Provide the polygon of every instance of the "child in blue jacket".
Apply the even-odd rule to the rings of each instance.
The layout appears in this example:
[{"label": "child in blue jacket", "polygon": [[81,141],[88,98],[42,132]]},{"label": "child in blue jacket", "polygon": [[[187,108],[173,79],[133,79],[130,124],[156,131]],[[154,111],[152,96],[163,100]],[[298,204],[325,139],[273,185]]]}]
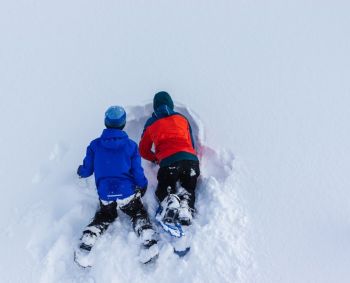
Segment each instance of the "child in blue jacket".
[{"label": "child in blue jacket", "polygon": [[83,164],[79,166],[77,174],[82,178],[90,177],[94,173],[97,190],[100,201],[100,208],[96,213],[91,223],[86,227],[81,238],[80,249],[89,252],[95,243],[97,239],[117,217],[117,208],[130,216],[136,233],[141,239],[146,250],[152,247],[153,253],[158,253],[157,242],[155,238],[155,233],[141,199],[147,188],[148,183],[143,170],[137,144],[133,140],[129,139],[127,134],[123,131],[126,121],[126,114],[124,109],[119,106],[112,106],[105,112],[105,124],[106,128],[100,137],[92,141],[87,149]]}]

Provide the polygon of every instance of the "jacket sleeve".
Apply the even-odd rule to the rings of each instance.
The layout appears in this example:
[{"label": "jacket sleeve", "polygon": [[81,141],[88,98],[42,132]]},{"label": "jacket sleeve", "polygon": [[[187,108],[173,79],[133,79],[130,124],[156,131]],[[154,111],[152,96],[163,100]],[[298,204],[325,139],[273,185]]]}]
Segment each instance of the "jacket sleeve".
[{"label": "jacket sleeve", "polygon": [[148,184],[148,182],[144,174],[144,171],[141,165],[141,158],[138,149],[137,145],[135,143],[135,148],[134,153],[131,159],[131,174],[133,175],[135,184],[137,186],[146,189]]},{"label": "jacket sleeve", "polygon": [[85,178],[90,176],[93,174],[94,170],[94,153],[91,147],[91,145],[87,146],[86,155],[83,161],[83,165],[80,165],[78,169],[77,174],[81,177]]},{"label": "jacket sleeve", "polygon": [[187,119],[188,123],[190,136],[192,145],[195,150],[195,142],[194,141],[192,129],[190,124],[188,120]]},{"label": "jacket sleeve", "polygon": [[154,152],[152,152],[152,146],[153,142],[150,136],[148,129],[145,129],[140,141],[139,146],[140,154],[143,158],[152,162],[157,160],[156,156]]}]

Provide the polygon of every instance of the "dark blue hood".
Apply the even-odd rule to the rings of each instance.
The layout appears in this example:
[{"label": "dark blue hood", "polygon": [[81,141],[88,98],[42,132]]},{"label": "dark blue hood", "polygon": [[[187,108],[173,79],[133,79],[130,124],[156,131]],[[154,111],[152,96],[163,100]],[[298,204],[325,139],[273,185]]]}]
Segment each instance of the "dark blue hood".
[{"label": "dark blue hood", "polygon": [[176,113],[167,105],[161,105],[154,111],[153,116],[157,119],[158,119],[169,116]]},{"label": "dark blue hood", "polygon": [[117,129],[104,129],[102,134],[101,137],[101,143],[103,147],[111,149],[116,149],[125,144],[128,140],[128,136],[124,131]]},{"label": "dark blue hood", "polygon": [[169,109],[173,110],[174,108],[174,104],[172,99],[170,95],[166,92],[165,91],[161,91],[161,92],[156,93],[153,100],[153,107],[155,112],[160,106],[167,105]]}]

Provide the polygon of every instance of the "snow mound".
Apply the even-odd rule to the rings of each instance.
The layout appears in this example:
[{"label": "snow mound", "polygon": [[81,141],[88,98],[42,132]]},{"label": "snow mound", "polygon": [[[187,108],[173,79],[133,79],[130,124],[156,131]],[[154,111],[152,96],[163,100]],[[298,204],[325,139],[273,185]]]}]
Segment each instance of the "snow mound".
[{"label": "snow mound", "polygon": [[[17,212],[15,220],[10,226],[7,236],[21,235],[25,248],[31,256],[25,268],[30,268],[32,276],[25,282],[165,282],[254,282],[255,272],[252,251],[248,244],[249,225],[248,220],[238,195],[240,174],[238,163],[231,152],[224,150],[216,151],[205,144],[204,127],[196,114],[179,104],[176,110],[188,117],[191,123],[201,161],[201,176],[198,184],[196,205],[198,213],[192,227],[192,242],[191,251],[182,259],[173,253],[171,244],[160,242],[160,255],[156,263],[144,266],[137,261],[140,243],[132,229],[129,218],[121,212],[116,220],[99,240],[92,251],[94,266],[88,270],[81,269],[73,261],[73,253],[83,229],[93,215],[98,205],[98,201],[93,178],[86,179],[79,182],[71,169],[78,166],[81,161],[76,159],[76,153],[71,152],[69,144],[62,142],[57,143],[48,159],[33,178],[33,194]],[[133,140],[139,141],[143,127],[152,110],[152,104],[143,106],[127,107],[128,118],[126,131]],[[154,195],[157,167],[144,161],[145,172],[149,180],[149,188],[144,198],[149,213],[153,221],[157,205]],[[87,145],[89,141],[83,141]]]}]

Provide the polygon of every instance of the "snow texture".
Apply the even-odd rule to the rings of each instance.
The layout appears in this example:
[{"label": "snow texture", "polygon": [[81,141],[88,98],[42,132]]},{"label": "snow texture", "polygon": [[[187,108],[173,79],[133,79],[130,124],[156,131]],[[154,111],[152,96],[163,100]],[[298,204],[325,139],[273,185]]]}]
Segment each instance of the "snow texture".
[{"label": "snow texture", "polygon": [[[82,1],[11,0],[0,2],[0,147],[0,169],[1,194],[0,203],[0,282],[89,282],[210,282],[309,283],[348,282],[350,277],[350,200],[349,196],[350,132],[350,55],[350,1],[269,0],[171,1]],[[73,263],[73,252],[82,231],[93,215],[98,204],[93,178],[78,180],[75,172],[83,158],[88,142],[100,135],[103,127],[104,112],[111,105],[127,105],[127,132],[138,142],[143,124],[152,111],[150,103],[155,92],[167,90],[175,100],[176,109],[190,118],[201,159],[201,175],[197,192],[198,214],[193,225],[191,253],[180,259],[165,242],[160,246],[160,257],[153,266],[141,266],[138,261],[140,241],[132,230],[129,219],[121,212],[118,219],[98,241],[92,254],[95,264],[89,271],[82,270]],[[144,198],[152,218],[157,206],[153,194],[157,168],[145,162],[145,170],[151,184]]]},{"label": "snow texture", "polygon": [[[73,160],[69,158],[69,150],[65,153],[67,157],[58,164],[54,174],[48,175],[45,181],[36,182],[37,190],[44,190],[51,186],[51,194],[41,194],[38,200],[18,213],[20,217],[8,228],[15,233],[26,230],[24,242],[33,260],[31,267],[35,267],[32,272],[33,280],[39,282],[152,282],[163,280],[168,273],[173,275],[166,280],[170,282],[236,282],[245,281],[253,275],[253,259],[247,243],[247,219],[235,190],[237,174],[234,169],[234,156],[228,152],[219,153],[208,147],[201,138],[204,130],[198,118],[192,116],[190,111],[182,107],[176,108],[188,117],[192,125],[197,147],[199,151],[203,170],[197,190],[197,204],[198,214],[193,224],[191,252],[182,259],[173,253],[171,245],[164,240],[159,242],[160,254],[156,263],[151,266],[142,266],[138,260],[141,239],[138,239],[132,229],[129,218],[120,212],[118,218],[97,242],[91,252],[89,262],[93,262],[93,267],[88,271],[79,269],[73,261],[73,253],[83,229],[95,211],[98,201],[92,177],[82,186],[77,186],[74,181],[74,176],[67,178],[64,168]],[[151,113],[152,105],[148,104],[144,107],[128,107],[127,112],[129,117],[125,131],[134,139],[137,140],[148,117],[143,113]],[[154,196],[156,167],[146,161],[144,165],[146,174],[151,177],[149,187],[144,201],[153,220],[158,205]],[[56,179],[66,181],[54,186]],[[174,267],[182,271],[174,273]]]}]

